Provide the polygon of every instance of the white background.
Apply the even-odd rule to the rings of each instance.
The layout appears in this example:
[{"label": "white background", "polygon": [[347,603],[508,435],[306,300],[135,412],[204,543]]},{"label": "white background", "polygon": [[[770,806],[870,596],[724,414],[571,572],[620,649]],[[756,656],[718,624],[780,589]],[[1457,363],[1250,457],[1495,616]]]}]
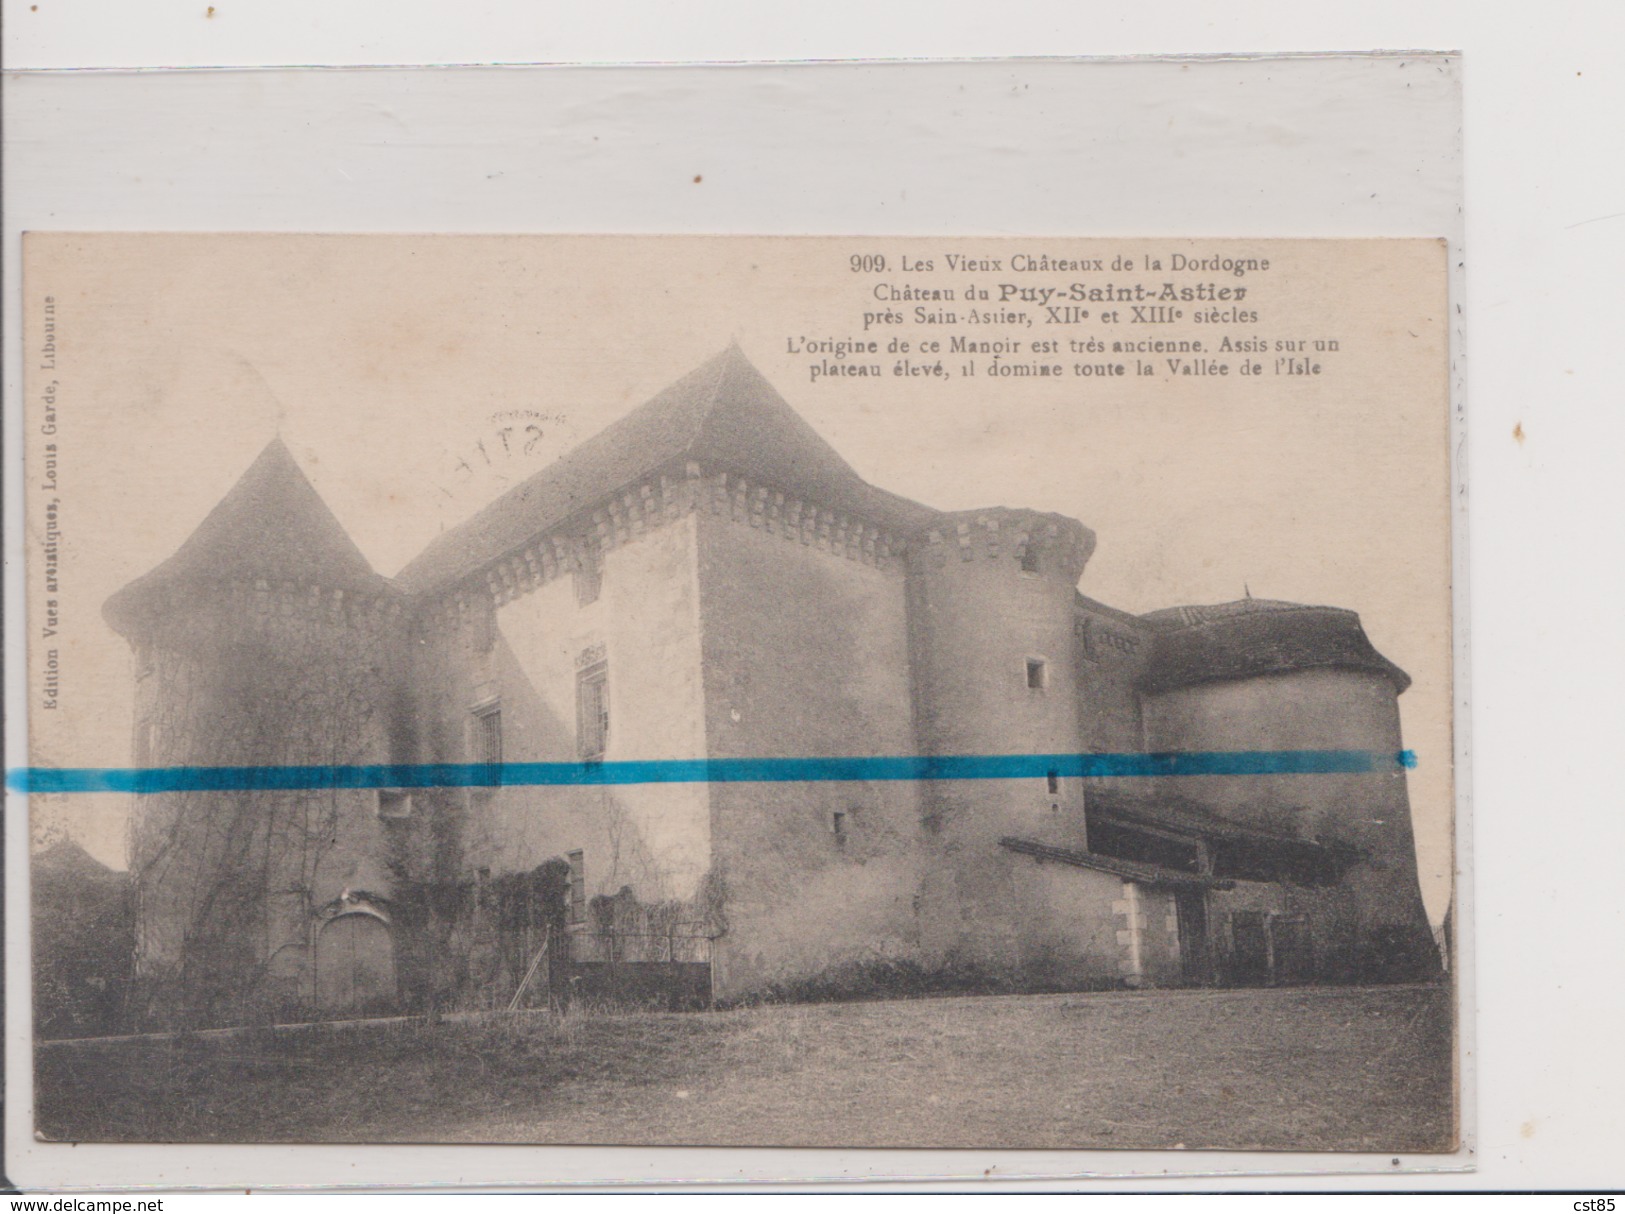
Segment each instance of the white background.
[{"label": "white background", "polygon": [[[1471,677],[1477,958],[1477,1174],[1393,1179],[1405,1187],[1586,1188],[1620,1183],[1618,1134],[1625,1055],[1619,1031],[1624,913],[1613,886],[1625,833],[1611,765],[1619,751],[1621,648],[1614,622],[1621,515],[1618,279],[1625,250],[1625,163],[1618,154],[1625,85],[1618,60],[1625,18],[1611,5],[1362,4],[1345,14],[1297,4],[1162,4],[1110,10],[1071,3],[918,6],[832,2],[790,13],[768,5],[392,3],[245,2],[159,4],[144,0],[6,0],[4,35],[8,69],[202,64],[633,61],[1243,52],[1420,48],[1464,51],[1469,430],[1464,451],[1471,498]],[[314,223],[321,201],[295,171],[287,196],[268,195],[234,227],[366,227],[365,221]],[[1212,232],[1213,203],[1232,180],[1216,162],[1209,188],[1194,180],[1186,196],[1157,202],[1193,230]],[[780,1174],[861,1175],[874,1161],[800,1155],[770,1164]],[[207,161],[230,162],[231,131],[216,127],[216,141],[160,171],[207,182]],[[280,1168],[290,1181],[315,1179],[284,1147],[244,1152],[259,1178]],[[23,130],[7,105],[8,157],[24,143],[74,136],[39,115]],[[682,1162],[659,1151],[601,1171],[647,1178],[678,1173]],[[671,228],[719,230],[742,224],[749,210],[676,215]],[[557,229],[546,215],[523,224],[501,209],[448,227]],[[210,210],[195,190],[165,198],[154,184],[146,203],[184,216]],[[53,193],[70,209],[94,209],[95,195],[64,178]],[[1090,194],[1080,188],[1074,229],[1095,234]],[[157,1185],[195,1183],[195,1169],[166,1168]],[[85,183],[110,149],[84,146]],[[947,208],[926,226],[941,231],[968,213]],[[965,188],[991,204],[992,184],[975,174]],[[8,304],[16,264],[8,197]],[[899,149],[930,131],[891,128]],[[713,1157],[703,1174],[724,1177],[736,1168]],[[518,1165],[512,1179],[541,1179],[536,1165]],[[831,119],[857,135],[863,115]],[[380,1177],[406,1171],[377,1162],[365,1170]],[[471,1173],[446,1164],[439,1174],[450,1182]],[[431,199],[443,184],[420,183]]]}]

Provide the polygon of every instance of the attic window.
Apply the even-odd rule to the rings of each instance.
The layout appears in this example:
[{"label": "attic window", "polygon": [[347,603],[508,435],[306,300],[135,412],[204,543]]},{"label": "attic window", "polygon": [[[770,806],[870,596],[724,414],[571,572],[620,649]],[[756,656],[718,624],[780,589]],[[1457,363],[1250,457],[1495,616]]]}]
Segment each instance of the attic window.
[{"label": "attic window", "polygon": [[1020,560],[1020,571],[1029,574],[1037,574],[1041,572],[1039,550],[1035,545],[1029,544],[1023,548]]},{"label": "attic window", "polygon": [[595,543],[590,543],[583,546],[574,575],[574,587],[578,605],[583,606],[596,602],[600,596],[602,580],[602,557],[600,547]]},{"label": "attic window", "polygon": [[1047,665],[1043,659],[1035,658],[1028,658],[1025,663],[1026,673],[1026,684],[1029,689],[1040,690],[1047,686]]}]

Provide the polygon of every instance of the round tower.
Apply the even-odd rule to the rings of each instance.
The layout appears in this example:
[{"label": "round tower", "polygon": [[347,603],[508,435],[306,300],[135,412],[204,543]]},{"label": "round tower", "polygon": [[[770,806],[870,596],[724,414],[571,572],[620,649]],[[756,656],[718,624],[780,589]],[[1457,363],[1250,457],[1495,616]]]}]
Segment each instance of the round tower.
[{"label": "round tower", "polygon": [[[1094,546],[1094,534],[1073,519],[1026,510],[997,508],[940,515],[909,547],[910,620],[919,744],[924,755],[1075,755],[1082,750],[1074,625],[1076,586]],[[1085,842],[1081,781],[1063,774],[1058,769],[1023,779],[934,781],[925,788],[925,826],[945,855],[938,879],[953,885],[940,891],[934,918],[953,917],[961,927],[942,944],[1021,964],[1027,935],[1020,922],[1042,916],[1041,907],[1026,908],[1033,892],[1017,880],[999,838],[1013,836],[1081,847]]]},{"label": "round tower", "polygon": [[[137,676],[133,765],[142,768],[330,766],[389,762],[387,721],[400,608],[390,582],[374,573],[279,442],[273,442],[173,557],[108,600],[103,615],[132,644]],[[394,982],[384,878],[378,878],[381,828],[373,790],[244,790],[138,793],[133,813],[130,858],[137,889],[137,974],[146,1015],[202,1023],[237,1022],[260,1007],[314,1002],[323,936],[332,932],[368,988]],[[354,983],[325,974],[321,990],[354,989]],[[352,912],[370,916],[362,931],[337,920]]]}]

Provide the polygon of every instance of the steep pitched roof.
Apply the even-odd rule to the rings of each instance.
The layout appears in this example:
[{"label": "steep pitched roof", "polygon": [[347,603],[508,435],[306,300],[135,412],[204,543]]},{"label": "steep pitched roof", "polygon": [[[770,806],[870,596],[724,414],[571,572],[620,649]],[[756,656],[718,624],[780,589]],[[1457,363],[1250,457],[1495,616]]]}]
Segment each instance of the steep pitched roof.
[{"label": "steep pitched roof", "polygon": [[934,517],[935,511],[869,485],[792,408],[734,345],[508,492],[470,519],[440,535],[396,576],[397,584],[414,594],[446,586],[511,552],[648,475],[688,459],[738,473],[825,506],[855,513],[877,524],[905,532]]},{"label": "steep pitched roof", "polygon": [[377,593],[389,590],[390,581],[377,574],[306,478],[280,438],[273,440],[173,556],[111,597],[104,607],[104,616],[117,630],[127,631],[158,592],[182,585],[249,579],[294,581],[354,592]]},{"label": "steep pitched roof", "polygon": [[1251,598],[1217,605],[1172,607],[1139,617],[1157,633],[1151,658],[1140,680],[1143,690],[1159,692],[1209,681],[1247,678],[1310,669],[1338,668],[1372,672],[1388,678],[1400,694],[1410,685],[1410,676],[1376,650],[1364,632],[1357,613],[1344,609]]}]

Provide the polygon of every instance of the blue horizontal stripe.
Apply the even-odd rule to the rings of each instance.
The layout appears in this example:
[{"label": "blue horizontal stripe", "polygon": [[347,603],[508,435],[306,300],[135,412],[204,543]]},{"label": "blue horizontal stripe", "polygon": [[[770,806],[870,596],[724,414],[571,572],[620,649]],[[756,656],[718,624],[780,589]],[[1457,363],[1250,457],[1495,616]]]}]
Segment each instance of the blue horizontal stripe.
[{"label": "blue horizontal stripe", "polygon": [[1288,750],[1091,754],[749,758],[551,763],[306,766],[191,766],[156,768],[22,768],[9,771],[6,783],[12,791],[42,793],[156,793],[190,791],[459,788],[714,783],[1029,779],[1049,776],[1093,778],[1132,777],[1359,774],[1395,772],[1417,766],[1414,751]]}]

